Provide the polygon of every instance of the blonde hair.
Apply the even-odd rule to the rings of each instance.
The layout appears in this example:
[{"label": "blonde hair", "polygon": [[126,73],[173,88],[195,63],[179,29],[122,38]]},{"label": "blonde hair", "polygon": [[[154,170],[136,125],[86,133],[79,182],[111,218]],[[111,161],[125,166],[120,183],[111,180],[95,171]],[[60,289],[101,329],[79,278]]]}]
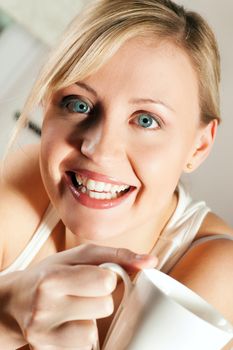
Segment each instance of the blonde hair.
[{"label": "blonde hair", "polygon": [[219,100],[220,60],[215,36],[207,23],[199,14],[189,11],[169,0],[97,0],[83,12],[76,16],[63,35],[59,44],[52,52],[29,96],[18,122],[19,129],[26,125],[30,114],[43,100],[49,98],[53,92],[70,85],[82,79],[96,71],[109,59],[126,40],[136,36],[150,36],[172,41],[179,47],[186,51],[197,74],[199,82],[199,97],[201,114],[200,121],[207,124],[214,119],[220,121]]}]

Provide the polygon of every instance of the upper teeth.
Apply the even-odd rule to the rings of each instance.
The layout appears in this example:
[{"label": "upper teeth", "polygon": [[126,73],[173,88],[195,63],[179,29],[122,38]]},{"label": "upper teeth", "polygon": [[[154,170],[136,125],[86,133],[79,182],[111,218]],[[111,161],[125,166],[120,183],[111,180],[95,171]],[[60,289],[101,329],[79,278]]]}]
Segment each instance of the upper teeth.
[{"label": "upper teeth", "polygon": [[94,180],[83,177],[77,174],[75,174],[76,180],[79,184],[80,185],[84,185],[88,190],[102,192],[109,192],[114,193],[118,192],[123,191],[129,188],[131,186],[125,185],[117,185],[109,183],[94,181]]}]

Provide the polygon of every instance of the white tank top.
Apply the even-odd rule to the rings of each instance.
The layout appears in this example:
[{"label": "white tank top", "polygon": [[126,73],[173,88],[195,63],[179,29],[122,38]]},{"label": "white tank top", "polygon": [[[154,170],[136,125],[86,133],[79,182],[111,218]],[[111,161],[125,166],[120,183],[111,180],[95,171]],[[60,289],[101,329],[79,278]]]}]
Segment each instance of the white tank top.
[{"label": "white tank top", "polygon": [[197,201],[193,200],[186,189],[180,184],[178,187],[178,203],[175,211],[159,238],[151,252],[159,258],[159,262],[156,268],[166,273],[171,269],[184,254],[189,249],[202,242],[213,239],[225,238],[233,240],[233,236],[220,234],[218,235],[214,234],[207,237],[203,237],[193,242],[198,232],[203,221],[210,209],[204,201]]},{"label": "white tank top", "polygon": [[[166,273],[171,269],[187,250],[200,243],[214,239],[228,239],[233,240],[233,236],[220,234],[218,235],[210,235],[197,240],[194,243],[193,241],[205,217],[210,210],[204,201],[194,201],[182,185],[179,185],[177,189],[178,193],[178,204],[172,216],[160,236],[150,254],[154,254],[158,257],[159,261],[157,268]],[[0,272],[0,275],[4,275],[14,271],[18,271],[27,268],[41,248],[59,221],[61,221],[54,207],[50,204],[37,230],[28,244],[22,252],[10,266]]]}]

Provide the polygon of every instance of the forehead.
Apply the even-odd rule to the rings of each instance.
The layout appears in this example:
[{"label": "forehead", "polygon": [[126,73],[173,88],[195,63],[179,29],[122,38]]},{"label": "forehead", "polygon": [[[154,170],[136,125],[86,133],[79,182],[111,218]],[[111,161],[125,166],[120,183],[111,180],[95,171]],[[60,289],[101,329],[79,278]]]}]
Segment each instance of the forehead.
[{"label": "forehead", "polygon": [[115,54],[95,73],[85,79],[99,94],[106,97],[112,93],[117,97],[141,97],[142,95],[146,97],[152,97],[163,100],[166,103],[172,105],[173,109],[185,108],[192,109],[197,115],[199,110],[198,85],[197,75],[193,67],[190,59],[185,51],[172,42],[166,40],[150,39],[140,37],[131,39],[125,42]]}]

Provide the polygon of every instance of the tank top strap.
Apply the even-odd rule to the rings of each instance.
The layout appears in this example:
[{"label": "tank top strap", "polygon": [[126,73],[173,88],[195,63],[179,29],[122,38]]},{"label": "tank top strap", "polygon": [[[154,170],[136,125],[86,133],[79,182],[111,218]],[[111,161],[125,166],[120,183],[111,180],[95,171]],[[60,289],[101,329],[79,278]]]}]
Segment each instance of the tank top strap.
[{"label": "tank top strap", "polygon": [[233,242],[233,235],[231,234],[214,234],[212,235],[208,235],[200,238],[192,242],[192,243],[189,249],[190,249],[203,243],[214,240],[232,240]]},{"label": "tank top strap", "polygon": [[183,185],[179,184],[177,188],[178,197],[178,201],[176,209],[160,236],[150,254],[155,254],[158,258],[159,262],[157,268],[166,273],[170,270],[190,246],[196,235],[205,217],[210,210],[204,201],[197,201],[193,200]]},{"label": "tank top strap", "polygon": [[50,204],[47,209],[38,228],[28,244],[12,264],[5,269],[0,271],[0,275],[4,275],[14,271],[24,270],[31,262],[43,245],[50,235],[54,228],[60,220],[60,219],[54,207]]}]

